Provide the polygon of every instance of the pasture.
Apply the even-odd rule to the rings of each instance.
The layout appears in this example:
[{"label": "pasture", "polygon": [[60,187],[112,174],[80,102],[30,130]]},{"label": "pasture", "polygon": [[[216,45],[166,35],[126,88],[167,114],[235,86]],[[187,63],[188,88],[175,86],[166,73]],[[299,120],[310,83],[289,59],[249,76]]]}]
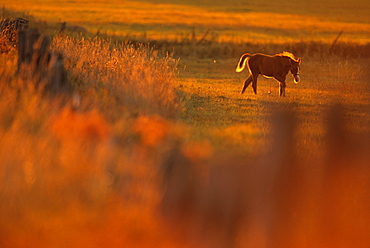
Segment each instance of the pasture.
[{"label": "pasture", "polygon": [[[21,4],[6,0],[0,13],[4,18],[13,15],[29,18],[33,26],[53,36],[52,49],[64,55],[71,93],[49,96],[31,79],[17,76],[17,51],[1,37],[0,72],[0,212],[0,247],[213,247],[368,247],[369,214],[367,207],[369,191],[370,83],[370,35],[369,4],[362,1],[273,1],[226,1],[160,0],[140,1],[68,1],[24,0]],[[235,73],[240,54],[247,52],[279,53],[286,48],[302,59],[299,84],[294,84],[291,75],[287,75],[286,97],[279,97],[278,82],[259,76],[257,96],[249,85],[244,94],[239,94],[249,72]],[[86,32],[70,29],[59,35],[61,22],[85,28]],[[334,42],[342,29],[344,33]],[[161,49],[151,47],[155,42]]]},{"label": "pasture", "polygon": [[341,41],[367,43],[370,39],[369,35],[370,25],[368,17],[369,11],[367,4],[360,0],[351,2],[330,0],[323,2],[317,1],[313,2],[297,1],[291,3],[281,0],[275,1],[273,5],[267,0],[255,2],[234,1],[220,2],[202,1],[203,5],[193,1],[175,1],[159,2],[155,0],[151,1],[109,1],[100,0],[92,2],[84,0],[74,1],[64,1],[58,0],[50,1],[38,0],[34,1],[28,0],[22,1],[22,5],[7,0],[2,3],[5,7],[18,11],[23,11],[43,21],[52,22],[65,22],[86,27],[94,35],[97,31],[111,35],[157,39],[176,40],[189,38],[194,28],[199,34],[204,34],[209,30],[208,38],[219,41],[273,43],[285,43],[291,41],[319,41],[332,42],[338,33],[343,30]]},{"label": "pasture", "polygon": [[[322,131],[321,127],[325,118],[325,114],[330,106],[337,102],[345,104],[352,116],[364,116],[356,120],[360,123],[354,124],[352,128],[365,131],[365,123],[370,120],[367,111],[369,100],[368,84],[362,82],[367,82],[366,60],[355,60],[350,62],[335,58],[320,60],[313,58],[303,58],[301,72],[302,82],[294,85],[292,76],[288,73],[287,80],[287,97],[279,98],[278,82],[259,76],[258,95],[254,94],[250,85],[242,96],[240,92],[249,72],[235,73],[236,65],[238,61],[230,59],[221,61],[203,60],[187,62],[180,60],[179,66],[180,70],[180,88],[185,92],[187,107],[182,115],[182,119],[186,122],[197,127],[197,135],[216,140],[221,144],[235,144],[242,145],[243,149],[256,149],[260,151],[260,147],[256,148],[254,144],[259,144],[265,138],[264,134],[268,128],[268,118],[273,112],[286,107],[296,111],[301,119],[302,129],[306,137],[317,138]],[[183,65],[187,65],[184,70]]]}]

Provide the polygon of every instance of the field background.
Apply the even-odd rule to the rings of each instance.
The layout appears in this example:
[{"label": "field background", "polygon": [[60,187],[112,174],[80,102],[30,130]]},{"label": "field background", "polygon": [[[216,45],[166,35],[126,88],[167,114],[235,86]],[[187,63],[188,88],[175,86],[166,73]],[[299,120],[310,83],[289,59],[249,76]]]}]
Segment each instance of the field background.
[{"label": "field background", "polygon": [[[354,247],[368,247],[369,214],[367,210],[369,173],[370,99],[370,1],[294,1],[207,1],[178,0],[158,1],[93,1],[25,0],[21,2],[2,0],[0,13],[3,17],[20,16],[30,20],[30,25],[54,37],[52,48],[64,54],[69,83],[73,92],[70,96],[45,97],[41,91],[16,76],[17,53],[13,48],[5,48],[7,52],[0,54],[1,77],[0,130],[0,153],[0,195],[0,246],[7,247],[137,247],[267,247]],[[294,85],[291,75],[287,76],[286,98],[278,98],[278,82],[259,77],[258,96],[249,87],[242,96],[239,92],[249,72],[235,73],[236,65],[242,52],[278,53],[289,50],[302,59],[300,83]],[[68,22],[64,34],[58,35],[62,22]],[[70,107],[78,98],[81,102],[77,111]],[[334,107],[341,104],[339,113]],[[342,30],[338,41],[333,43]]]},{"label": "field background", "polygon": [[28,0],[22,1],[22,5],[11,1],[2,0],[2,5],[15,10],[23,11],[40,19],[49,22],[68,22],[87,27],[90,32],[95,33],[99,30],[110,34],[144,36],[159,39],[180,39],[189,34],[195,28],[197,32],[204,34],[209,28],[211,36],[218,40],[248,41],[268,43],[273,42],[284,43],[290,41],[313,40],[332,42],[338,33],[343,29],[344,33],[341,39],[345,41],[352,41],[364,43],[369,42],[370,22],[368,17],[370,12],[368,4],[364,1],[359,0],[353,1],[297,1],[292,2],[280,0],[272,2],[266,0],[262,1],[162,1],[106,1],[102,0],[92,1],[34,1]]}]

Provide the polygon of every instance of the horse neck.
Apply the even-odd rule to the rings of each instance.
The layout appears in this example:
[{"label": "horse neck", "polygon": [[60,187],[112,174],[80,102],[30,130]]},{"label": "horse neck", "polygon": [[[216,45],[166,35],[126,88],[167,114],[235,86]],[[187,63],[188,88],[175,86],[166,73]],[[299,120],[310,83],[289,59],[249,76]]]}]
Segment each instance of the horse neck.
[{"label": "horse neck", "polygon": [[294,69],[293,66],[293,62],[297,62],[296,61],[289,57],[286,57],[289,59],[290,65],[290,70],[293,75],[292,70]]}]

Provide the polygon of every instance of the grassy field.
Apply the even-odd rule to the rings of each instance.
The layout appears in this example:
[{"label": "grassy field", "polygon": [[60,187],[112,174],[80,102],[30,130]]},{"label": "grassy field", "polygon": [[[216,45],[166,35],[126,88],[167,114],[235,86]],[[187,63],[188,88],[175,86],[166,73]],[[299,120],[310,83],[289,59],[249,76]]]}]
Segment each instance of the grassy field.
[{"label": "grassy field", "polygon": [[[194,1],[190,0],[156,1],[22,1],[22,5],[5,0],[2,12],[8,14],[9,8],[30,19],[32,25],[50,34],[57,34],[61,22],[86,27],[90,33],[85,37],[72,30],[53,37],[52,49],[63,53],[72,93],[50,97],[32,80],[17,76],[17,52],[4,38],[0,39],[0,100],[0,247],[263,247],[352,247],[367,248],[370,241],[368,237],[369,223],[368,201],[369,187],[370,88],[369,83],[370,59],[367,55],[370,21],[368,17],[369,4],[362,1],[275,1],[267,7],[266,1]],[[291,75],[287,77],[286,98],[278,97],[278,83],[272,79],[259,78],[257,96],[250,87],[242,96],[239,92],[249,72],[236,73],[235,69],[240,55],[234,47],[252,41],[251,52],[279,53],[283,47],[293,47],[302,59],[300,83],[294,84]],[[149,46],[126,41],[134,36],[146,40],[179,41],[184,52],[172,51],[177,57],[165,56]],[[340,30],[342,34],[334,52],[327,51]],[[310,43],[310,49],[300,50],[289,43],[297,40],[302,47]],[[208,30],[207,43],[196,44]],[[100,29],[106,39],[91,37]],[[310,41],[323,41],[323,45]]]},{"label": "grassy field", "polygon": [[307,3],[303,1],[296,1],[292,4],[285,1],[276,1],[272,5],[267,1],[260,1],[253,3],[240,1],[236,2],[232,1],[223,3],[219,2],[212,3],[205,1],[198,3],[193,2],[171,1],[167,3],[151,1],[46,1],[39,0],[34,1],[24,0],[21,5],[10,1],[3,1],[3,7],[19,11],[23,11],[40,19],[49,22],[65,22],[86,27],[88,31],[94,34],[99,31],[110,34],[152,38],[153,39],[181,39],[192,34],[194,28],[200,36],[210,29],[209,38],[215,39],[219,41],[258,42],[271,42],[284,43],[288,41],[299,41],[306,40],[332,42],[340,31],[344,31],[341,40],[365,43],[370,41],[369,32],[370,32],[369,7],[362,1],[344,2],[331,1]]},{"label": "grassy field", "polygon": [[[306,134],[313,132],[317,134],[323,131],[319,127],[322,123],[325,113],[332,104],[339,102],[351,106],[351,113],[355,116],[363,116],[364,123],[355,126],[363,131],[365,123],[369,120],[366,111],[369,104],[369,92],[368,85],[363,83],[367,81],[367,71],[363,69],[369,60],[344,61],[340,59],[320,60],[308,59],[302,63],[302,75],[306,75],[299,84],[293,84],[293,78],[288,75],[287,80],[287,98],[278,98],[278,82],[260,77],[258,87],[259,91],[258,95],[254,95],[252,88],[248,88],[245,94],[240,94],[241,88],[249,72],[238,74],[233,72],[236,66],[235,60],[223,60],[219,61],[203,60],[187,62],[186,60],[179,63],[180,71],[179,87],[185,92],[187,107],[182,116],[183,120],[199,128],[199,136],[209,134],[207,138],[216,139],[221,144],[244,144],[243,149],[256,149],[255,145],[264,139],[264,134],[268,128],[266,117],[270,116],[273,112],[285,107],[290,108],[298,112],[302,122],[307,129]],[[312,126],[318,127],[313,130]],[[185,69],[181,69],[184,64]]]}]

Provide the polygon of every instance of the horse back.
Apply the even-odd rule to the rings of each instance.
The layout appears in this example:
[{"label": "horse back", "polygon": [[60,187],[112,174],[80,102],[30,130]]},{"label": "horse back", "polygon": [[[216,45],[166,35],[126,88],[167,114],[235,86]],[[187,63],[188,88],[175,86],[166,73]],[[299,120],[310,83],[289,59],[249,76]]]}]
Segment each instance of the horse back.
[{"label": "horse back", "polygon": [[278,56],[261,56],[261,61],[259,67],[260,74],[270,77],[274,77],[276,75],[283,75],[285,76],[289,71],[290,67],[290,63],[289,58]]},{"label": "horse back", "polygon": [[262,64],[264,59],[271,56],[261,54],[258,53],[253,55],[249,58],[248,64],[249,68],[252,72],[259,70],[260,65]]}]

